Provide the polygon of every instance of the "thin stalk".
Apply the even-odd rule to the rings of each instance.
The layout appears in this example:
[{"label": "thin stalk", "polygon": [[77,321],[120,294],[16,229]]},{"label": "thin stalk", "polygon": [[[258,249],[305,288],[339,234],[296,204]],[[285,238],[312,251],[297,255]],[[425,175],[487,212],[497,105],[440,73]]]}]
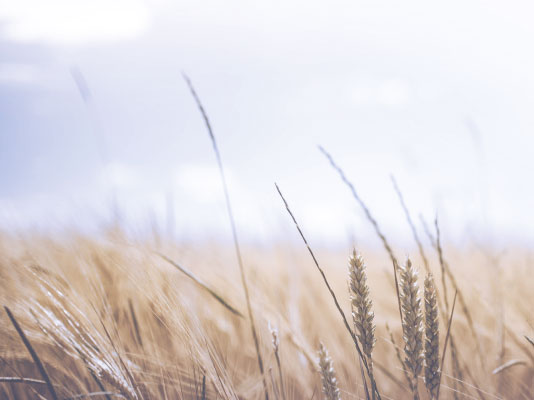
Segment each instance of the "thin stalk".
[{"label": "thin stalk", "polygon": [[64,400],[74,400],[87,398],[98,397],[106,396],[107,397],[114,397],[126,399],[126,397],[120,393],[116,393],[107,391],[102,391],[98,392],[95,392],[77,395],[63,399]]},{"label": "thin stalk", "polygon": [[[456,279],[449,265],[442,255],[443,265],[446,274],[455,290],[458,294],[458,300],[462,310],[467,320],[477,351],[482,369],[485,370],[485,363],[477,332],[475,328],[473,319],[465,298],[456,281]],[[424,231],[435,250],[439,252],[437,242],[430,230],[425,220],[422,215],[419,215]]]},{"label": "thin stalk", "polygon": [[403,320],[402,315],[402,309],[401,305],[399,287],[397,273],[398,267],[398,263],[391,247],[385,236],[382,232],[377,222],[366,205],[359,196],[353,184],[349,181],[344,172],[336,163],[333,158],[323,147],[319,146],[319,149],[323,155],[327,158],[332,167],[337,171],[341,179],[347,186],[350,190],[354,198],[363,210],[366,217],[373,226],[376,233],[380,239],[392,262],[395,281],[395,287],[397,296],[399,313],[401,321]]},{"label": "thin stalk", "polygon": [[440,389],[441,385],[441,380],[443,373],[444,362],[447,348],[447,345],[449,340],[452,322],[456,302],[457,294],[458,293],[456,290],[453,302],[452,307],[451,313],[449,318],[447,331],[445,340],[444,345],[441,362],[439,380],[438,387],[436,397],[437,400],[439,400]]},{"label": "thin stalk", "polygon": [[400,349],[396,342],[388,323],[386,323],[386,329],[390,337],[390,340],[395,350],[396,356],[400,364],[401,364],[404,375],[404,377],[409,387],[410,383],[410,378],[408,374],[408,369],[401,355]]},{"label": "thin stalk", "polygon": [[231,312],[236,315],[242,318],[244,317],[242,313],[232,306],[222,296],[212,289],[205,283],[184,267],[163,254],[158,252],[154,252],[159,256],[168,263],[172,265],[191,279],[200,287],[205,290],[226,308]]},{"label": "thin stalk", "polygon": [[399,201],[404,212],[406,219],[411,230],[413,236],[418,248],[420,255],[425,267],[427,275],[430,271],[429,263],[427,258],[421,241],[417,232],[417,230],[411,216],[401,191],[396,181],[395,177],[391,174],[391,178],[394,189],[399,199]]},{"label": "thin stalk", "polygon": [[182,75],[191,93],[202,116],[210,138],[216,158],[224,193],[225,201],[233,238],[234,245],[240,273],[241,280],[245,295],[249,320],[257,357],[258,365],[262,379],[264,390],[265,399],[268,400],[269,398],[263,363],[259,346],[259,340],[255,325],[250,299],[249,291],[239,244],[236,226],[232,208],[230,198],[221,156],[208,116],[193,86],[191,81],[187,75],[183,73]]},{"label": "thin stalk", "polygon": [[[357,337],[353,330],[351,329],[347,319],[338,301],[336,296],[327,279],[323,269],[320,266],[311,248],[289,206],[287,202],[276,183],[275,186],[297,230],[313,260],[316,267],[321,275],[328,290],[334,301],[336,307],[342,318],[343,322],[353,341],[357,350],[359,357],[361,358],[367,373],[370,377],[370,369],[363,353],[359,345]],[[372,380],[372,387],[379,400],[381,398],[374,380]]]},{"label": "thin stalk", "polygon": [[270,327],[271,332],[272,336],[272,341],[274,353],[278,369],[280,385],[281,396],[283,400],[286,400],[286,392],[284,383],[279,349],[280,343],[278,332],[276,328]]},{"label": "thin stalk", "polygon": [[3,383],[15,383],[32,384],[36,384],[47,385],[47,382],[44,381],[31,378],[17,377],[0,377],[0,382]]},{"label": "thin stalk", "polygon": [[58,400],[58,397],[44,366],[41,361],[28,339],[12,313],[8,307],[4,305],[4,308],[8,316],[20,337],[31,356],[39,371],[42,377],[46,384],[51,396],[54,400]]},{"label": "thin stalk", "polygon": [[441,270],[442,285],[443,289],[443,293],[445,304],[445,310],[448,314],[449,310],[448,296],[447,292],[446,277],[443,253],[441,245],[441,238],[437,214],[434,221],[436,233],[436,247],[438,254]]}]

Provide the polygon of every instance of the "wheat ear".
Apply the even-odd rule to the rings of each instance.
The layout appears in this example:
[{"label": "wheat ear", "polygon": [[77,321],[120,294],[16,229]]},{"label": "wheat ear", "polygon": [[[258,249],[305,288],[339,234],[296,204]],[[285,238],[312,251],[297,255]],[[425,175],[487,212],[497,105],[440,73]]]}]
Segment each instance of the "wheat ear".
[{"label": "wheat ear", "polygon": [[360,342],[362,351],[367,359],[367,363],[369,367],[369,373],[371,381],[373,381],[372,358],[372,352],[376,341],[375,334],[374,313],[372,310],[372,302],[369,295],[369,288],[367,284],[366,267],[362,256],[354,250],[349,260],[349,289],[351,300],[351,304],[354,329]]},{"label": "wheat ear", "polygon": [[372,351],[376,341],[375,336],[374,314],[372,310],[372,302],[369,295],[369,288],[367,284],[366,267],[362,256],[354,250],[352,255],[349,260],[350,295],[351,299],[352,313],[354,325],[361,343],[363,353],[367,356],[369,362],[371,361]]},{"label": "wheat ear", "polygon": [[283,378],[281,363],[279,351],[280,342],[278,332],[278,330],[269,324],[269,328],[272,336],[272,343],[278,369],[280,385],[280,389],[282,396],[281,396],[283,400],[286,400],[286,394]]},{"label": "wheat ear", "polygon": [[411,375],[411,380],[410,384],[414,399],[419,399],[418,386],[418,376],[422,369],[423,361],[423,319],[420,294],[419,287],[417,282],[418,274],[416,270],[408,258],[405,264],[400,270],[401,302],[403,314],[402,325],[405,345],[404,349],[405,355],[405,363]]},{"label": "wheat ear", "polygon": [[425,346],[424,350],[425,360],[425,384],[431,399],[437,399],[438,387],[440,382],[439,375],[439,323],[436,291],[432,274],[428,273],[425,279],[424,286],[425,312]]},{"label": "wheat ear", "polygon": [[319,365],[319,371],[321,375],[322,380],[323,392],[325,396],[325,400],[340,400],[341,398],[333,366],[333,362],[329,355],[327,350],[323,343],[320,343],[319,353],[318,351],[319,359],[318,363]]}]

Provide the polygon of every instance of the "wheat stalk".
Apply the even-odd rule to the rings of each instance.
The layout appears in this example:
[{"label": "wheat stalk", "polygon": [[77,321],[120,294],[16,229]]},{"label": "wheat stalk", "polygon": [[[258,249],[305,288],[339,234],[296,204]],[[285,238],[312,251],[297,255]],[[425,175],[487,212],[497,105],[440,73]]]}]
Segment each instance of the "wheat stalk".
[{"label": "wheat stalk", "polygon": [[[373,378],[365,357],[360,348],[356,334],[353,332],[332,288],[329,283],[323,270],[319,264],[316,257],[302,231],[286,200],[277,184],[275,182],[275,186],[284,204],[286,209],[294,223],[296,228],[298,231],[312,258],[316,267],[320,273],[326,285],[343,320],[345,326],[352,338],[359,356],[362,361],[371,381],[372,388],[375,396],[380,400],[381,397],[377,387],[376,382]],[[369,398],[368,393],[366,397]]]},{"label": "wheat stalk", "polygon": [[405,363],[411,374],[411,380],[410,384],[414,399],[419,399],[418,386],[418,376],[422,369],[423,361],[423,319],[420,294],[419,287],[417,282],[418,274],[408,257],[405,263],[400,269],[401,304],[403,313],[402,325],[405,345],[404,349],[405,355]]},{"label": "wheat stalk", "polygon": [[335,371],[333,367],[333,362],[329,355],[327,350],[323,343],[320,343],[319,353],[318,351],[319,359],[318,363],[319,365],[319,371],[321,375],[323,388],[323,392],[325,396],[325,400],[340,400],[341,398],[339,389],[337,384],[337,380],[335,375]]},{"label": "wheat stalk", "polygon": [[397,274],[398,262],[390,245],[380,227],[367,206],[360,197],[351,181],[347,177],[341,167],[337,165],[332,156],[321,146],[318,147],[321,153],[326,157],[333,169],[337,171],[341,179],[349,189],[353,197],[363,210],[368,221],[373,225],[375,232],[380,239],[392,262],[395,282],[395,287],[398,301],[399,313],[402,320],[402,309],[400,303],[398,279]]},{"label": "wheat stalk", "polygon": [[[447,329],[440,365],[439,382],[438,384],[437,399],[439,399],[440,386],[443,373],[444,364],[446,352],[449,339],[452,339],[451,332],[452,321],[453,319],[455,307],[458,291],[456,291],[454,297],[450,316],[448,320]],[[456,365],[455,368],[459,368]],[[453,393],[456,394],[456,392]],[[454,356],[453,359],[454,361]],[[480,395],[480,390],[479,393]]]},{"label": "wheat stalk", "polygon": [[439,382],[439,323],[437,303],[437,295],[432,274],[428,273],[425,279],[424,286],[425,312],[425,347],[424,351],[425,359],[425,384],[431,399],[436,399],[437,397]]},{"label": "wheat stalk", "polygon": [[395,191],[398,197],[401,206],[403,210],[408,224],[412,232],[412,235],[417,245],[419,252],[421,258],[425,267],[425,269],[429,274],[430,270],[428,259],[425,254],[423,246],[418,234],[414,223],[411,217],[411,215],[405,202],[404,197],[393,174],[390,177]]},{"label": "wheat stalk", "polygon": [[[440,249],[441,245],[430,231],[430,230],[425,220],[422,215],[419,215],[422,226],[432,246],[439,255],[441,252],[440,265],[449,279],[453,287],[458,294],[458,300],[461,306],[474,340],[482,369],[485,369],[485,364],[484,359],[480,345],[481,341],[479,339],[470,310],[467,304],[467,300],[464,298],[463,293],[460,289],[455,277],[450,267],[450,266],[444,258],[442,249]],[[445,312],[448,313],[448,308]]]},{"label": "wheat stalk", "polygon": [[265,376],[263,362],[260,350],[259,337],[255,325],[254,316],[251,303],[244,265],[240,249],[236,226],[230,196],[220,152],[207,114],[199,98],[189,77],[183,73],[183,77],[191,93],[204,120],[212,145],[216,158],[224,193],[225,201],[233,238],[234,246],[246,302],[251,331],[255,347],[258,365],[263,384],[265,400],[269,400],[269,398]]}]

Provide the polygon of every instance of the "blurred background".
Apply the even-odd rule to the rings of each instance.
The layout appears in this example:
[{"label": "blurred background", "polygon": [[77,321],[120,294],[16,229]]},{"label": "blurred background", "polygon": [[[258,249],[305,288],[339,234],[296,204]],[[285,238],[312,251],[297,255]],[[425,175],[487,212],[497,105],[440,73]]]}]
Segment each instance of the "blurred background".
[{"label": "blurred background", "polygon": [[273,183],[278,182],[305,231],[315,243],[346,245],[353,241],[377,244],[366,218],[317,147],[322,144],[341,165],[388,235],[407,247],[412,240],[389,176],[394,175],[417,224],[420,213],[431,224],[437,212],[445,238],[455,243],[530,245],[534,237],[533,197],[534,97],[533,3],[522,1],[291,1],[166,1],[112,0],[76,1],[0,0],[0,222],[2,230],[54,232],[70,229],[96,233],[115,219],[139,236],[155,229],[177,240],[229,239],[230,232],[216,162],[203,121],[180,72],[188,73],[211,119],[226,169],[241,240],[264,243],[295,235]]}]

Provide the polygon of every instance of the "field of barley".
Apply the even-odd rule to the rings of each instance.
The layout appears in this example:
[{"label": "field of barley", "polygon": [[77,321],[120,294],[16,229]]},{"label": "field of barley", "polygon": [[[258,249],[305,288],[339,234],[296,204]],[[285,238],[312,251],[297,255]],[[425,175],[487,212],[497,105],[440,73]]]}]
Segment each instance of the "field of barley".
[{"label": "field of barley", "polygon": [[534,1],[315,0],[253,1],[235,0],[0,0],[0,400],[447,400],[534,400],[534,185],[529,184],[534,166],[534,46]]},{"label": "field of barley", "polygon": [[7,399],[80,399],[84,398],[165,399],[375,399],[533,399],[534,387],[534,351],[532,251],[508,246],[505,252],[474,244],[457,247],[442,239],[437,216],[433,224],[415,223],[394,178],[392,182],[412,235],[413,249],[401,259],[355,187],[328,152],[319,148],[349,190],[383,248],[348,248],[314,247],[299,224],[297,210],[292,210],[279,187],[275,186],[295,237],[265,245],[243,245],[239,240],[221,155],[208,117],[188,77],[184,77],[207,128],[220,173],[234,245],[221,241],[173,241],[157,232],[143,239],[127,233],[119,221],[96,236],[72,232],[54,235],[25,232],[4,232],[0,237],[1,326],[0,357],[0,397]]},{"label": "field of barley", "polygon": [[249,311],[234,247],[217,243],[174,243],[159,237],[135,240],[116,227],[98,238],[71,233],[54,239],[36,234],[2,234],[0,241],[1,320],[0,365],[0,397],[8,399],[75,399],[87,397],[141,399],[342,399],[363,398],[402,399],[413,398],[531,399],[534,388],[534,351],[532,317],[532,253],[521,248],[510,249],[503,255],[492,254],[492,248],[455,248],[443,243],[432,229],[415,243],[409,259],[397,259],[393,249],[341,249],[315,248],[280,242],[271,246],[245,246],[240,250],[250,303]]}]

